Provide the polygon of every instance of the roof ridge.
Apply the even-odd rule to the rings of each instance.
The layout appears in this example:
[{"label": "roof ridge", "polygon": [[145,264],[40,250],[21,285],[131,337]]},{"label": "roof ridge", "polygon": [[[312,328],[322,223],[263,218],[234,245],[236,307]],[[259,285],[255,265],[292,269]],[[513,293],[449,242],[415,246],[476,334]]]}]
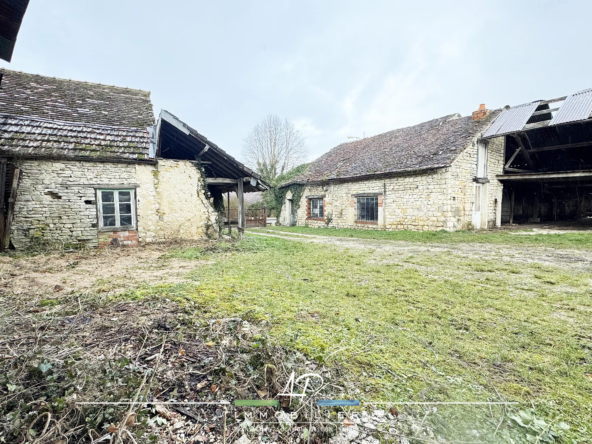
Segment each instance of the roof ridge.
[{"label": "roof ridge", "polygon": [[149,94],[150,96],[151,92],[143,89],[126,87],[114,85],[110,85],[96,82],[83,81],[83,80],[68,79],[60,77],[49,76],[21,71],[12,70],[5,67],[0,67],[0,72],[6,72],[19,74],[29,76],[33,76],[50,79],[62,81],[73,82],[90,85],[97,85],[126,90],[137,91]]},{"label": "roof ridge", "polygon": [[[442,123],[447,122],[451,120],[455,120],[463,116],[459,113],[454,113],[436,118],[413,125],[397,128],[360,139],[356,140],[343,142],[335,146],[325,153],[319,157],[319,159],[325,155],[331,152],[344,145],[353,144],[379,137],[394,132],[417,127],[421,125],[428,124],[433,122],[442,121]],[[311,161],[315,163],[315,160]]]}]

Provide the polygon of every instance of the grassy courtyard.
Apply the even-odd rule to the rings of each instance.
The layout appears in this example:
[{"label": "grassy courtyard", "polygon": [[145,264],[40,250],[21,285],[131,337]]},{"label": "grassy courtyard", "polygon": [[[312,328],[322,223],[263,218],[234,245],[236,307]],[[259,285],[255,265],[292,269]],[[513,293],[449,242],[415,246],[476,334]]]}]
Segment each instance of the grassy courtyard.
[{"label": "grassy courtyard", "polygon": [[[438,436],[451,443],[591,443],[592,387],[592,243],[590,234],[518,235],[503,233],[435,233],[381,232],[294,228],[251,230],[243,240],[26,256],[2,256],[0,261],[3,343],[6,347],[0,381],[0,406],[7,414],[0,425],[20,437],[43,432],[47,413],[54,415],[49,430],[58,435],[61,420],[70,420],[71,434],[104,433],[111,423],[122,422],[121,411],[86,410],[83,416],[68,413],[78,411],[71,398],[92,400],[109,395],[114,399],[129,398],[141,383],[138,371],[155,371],[154,395],[202,400],[257,395],[261,389],[275,397],[291,370],[300,374],[319,370],[326,378],[327,397],[362,400],[362,409],[382,408],[400,415],[402,431],[414,444],[440,442]],[[153,412],[141,411],[142,425],[133,426],[137,440],[143,426],[147,436],[178,435],[180,429],[169,428],[177,419],[157,424]],[[219,440],[224,429],[213,409],[209,420],[184,427],[195,436],[215,433]],[[52,401],[38,417],[30,406],[40,398]],[[235,325],[237,317],[251,325],[247,339]],[[425,404],[487,402],[517,402],[510,405]],[[165,337],[167,343],[160,366],[153,360]],[[237,438],[244,429],[235,421],[232,437]],[[270,371],[276,375],[279,388],[269,381]],[[303,426],[293,430],[293,436],[304,436]],[[387,443],[388,434],[376,432]]]},{"label": "grassy courtyard", "polygon": [[[282,345],[300,350],[310,358],[326,364],[346,368],[356,389],[343,395],[365,401],[519,401],[522,410],[534,409],[534,415],[551,428],[562,422],[570,425],[566,435],[582,440],[591,435],[592,395],[592,302],[590,266],[552,265],[553,257],[541,263],[512,258],[511,249],[501,246],[497,254],[485,256],[455,251],[454,247],[444,251],[380,249],[373,243],[347,247],[337,245],[308,243],[293,239],[249,235],[242,243],[221,245],[212,249],[179,249],[167,256],[190,260],[207,260],[209,264],[191,271],[189,283],[145,286],[122,295],[133,299],[156,295],[181,300],[196,307],[196,313],[210,317],[239,316],[269,323],[272,340]],[[481,429],[481,438],[494,430],[501,416],[501,408],[440,406],[442,425],[448,432]],[[578,246],[587,246],[591,240],[588,235],[579,239]],[[499,244],[499,238],[492,237],[492,243]],[[487,239],[475,237],[480,243]]]}]

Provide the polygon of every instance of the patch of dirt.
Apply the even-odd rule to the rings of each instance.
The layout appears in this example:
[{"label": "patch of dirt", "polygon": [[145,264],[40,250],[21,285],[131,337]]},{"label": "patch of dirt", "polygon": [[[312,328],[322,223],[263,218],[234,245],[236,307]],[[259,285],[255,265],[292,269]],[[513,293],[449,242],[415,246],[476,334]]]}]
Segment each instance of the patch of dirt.
[{"label": "patch of dirt", "polygon": [[[101,292],[114,293],[146,284],[179,283],[188,281],[187,274],[198,266],[209,262],[166,257],[165,254],[178,245],[164,245],[160,244],[126,249],[122,248],[58,254],[42,254],[35,256],[16,257],[6,256],[0,257],[0,294],[27,295],[45,295],[49,298],[71,293]],[[206,242],[184,246],[204,246]]]},{"label": "patch of dirt", "polygon": [[452,244],[418,243],[399,241],[335,237],[286,232],[278,235],[278,231],[258,229],[249,232],[256,235],[273,237],[295,241],[332,245],[344,248],[359,248],[366,249],[371,248],[375,250],[398,255],[421,253],[444,253],[449,252],[458,255],[473,258],[494,259],[525,264],[535,263],[592,272],[592,251],[530,246],[521,245],[517,246],[481,243],[464,243]]}]

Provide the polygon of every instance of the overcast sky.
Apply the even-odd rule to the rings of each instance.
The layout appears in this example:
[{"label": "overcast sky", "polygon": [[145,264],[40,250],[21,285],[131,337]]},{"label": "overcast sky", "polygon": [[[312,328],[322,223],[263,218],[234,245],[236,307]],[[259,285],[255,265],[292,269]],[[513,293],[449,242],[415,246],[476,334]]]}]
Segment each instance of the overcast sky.
[{"label": "overcast sky", "polygon": [[32,73],[151,90],[155,113],[167,109],[239,159],[243,140],[251,128],[270,112],[291,120],[305,133],[311,160],[350,137],[369,136],[456,112],[468,115],[484,102],[490,109],[541,99],[549,99],[592,87],[592,60],[589,49],[592,0],[431,1],[259,0],[224,1],[86,0],[31,0],[11,63],[1,62],[0,66]]}]

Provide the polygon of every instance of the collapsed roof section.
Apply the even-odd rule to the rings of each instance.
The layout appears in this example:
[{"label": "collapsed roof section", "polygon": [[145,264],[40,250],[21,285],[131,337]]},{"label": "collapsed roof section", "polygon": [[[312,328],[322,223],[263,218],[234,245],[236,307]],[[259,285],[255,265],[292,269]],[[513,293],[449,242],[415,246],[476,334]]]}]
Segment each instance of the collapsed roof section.
[{"label": "collapsed roof section", "polygon": [[[514,134],[530,130],[547,127],[554,127],[576,122],[583,122],[592,120],[592,89],[587,89],[570,95],[550,100],[540,100],[504,109],[484,135],[484,139]],[[553,108],[550,108],[550,104],[559,104]]]},{"label": "collapsed roof section", "polygon": [[242,180],[244,184],[244,192],[266,191],[270,188],[269,184],[262,180],[261,176],[238,161],[197,131],[166,110],[162,109],[151,140],[151,157],[184,160],[199,161],[205,171],[208,185],[215,186],[224,191],[233,191],[238,180]]}]

